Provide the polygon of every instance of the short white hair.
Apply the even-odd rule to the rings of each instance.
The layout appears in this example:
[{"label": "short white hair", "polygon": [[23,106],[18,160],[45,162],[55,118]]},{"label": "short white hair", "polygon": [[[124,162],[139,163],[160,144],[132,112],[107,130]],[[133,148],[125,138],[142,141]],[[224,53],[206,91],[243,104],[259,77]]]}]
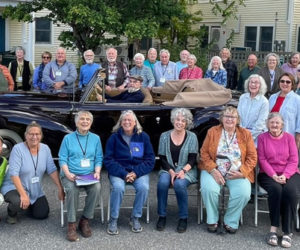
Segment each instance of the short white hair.
[{"label": "short white hair", "polygon": [[135,54],[135,55],[133,59],[136,60],[136,58],[140,57],[140,59],[141,57],[144,62],[145,58],[143,54],[142,53],[139,53]]},{"label": "short white hair", "polygon": [[63,50],[66,55],[66,49],[62,47],[58,47],[56,51],[56,54],[59,50]]},{"label": "short white hair", "polygon": [[108,48],[106,51],[106,55],[107,55],[109,50],[114,50],[116,53],[117,55],[118,53],[117,49],[116,49],[112,47]]},{"label": "short white hair", "polygon": [[151,51],[155,51],[157,55],[157,50],[154,48],[150,48],[148,51],[148,55]]},{"label": "short white hair", "polygon": [[258,78],[260,83],[259,93],[258,91],[258,93],[262,95],[266,95],[265,94],[267,91],[267,86],[265,81],[263,77],[257,74],[252,74],[252,76],[251,74],[247,80],[245,80],[244,87],[245,92],[249,93],[249,84],[251,79],[254,78]]},{"label": "short white hair", "polygon": [[83,54],[85,58],[86,54],[87,53],[89,52],[93,54],[94,57],[94,52],[90,49],[87,50],[83,52],[85,53]]},{"label": "short white hair", "polygon": [[162,53],[166,53],[168,56],[169,58],[170,56],[170,52],[166,49],[162,49],[162,51],[161,49],[159,54],[161,57]]}]

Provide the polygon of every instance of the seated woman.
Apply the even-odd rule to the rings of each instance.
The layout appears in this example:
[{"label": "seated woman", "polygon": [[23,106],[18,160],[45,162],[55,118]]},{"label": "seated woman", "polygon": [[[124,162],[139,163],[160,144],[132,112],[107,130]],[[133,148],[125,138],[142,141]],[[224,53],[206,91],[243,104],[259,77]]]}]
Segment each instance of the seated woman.
[{"label": "seated woman", "polygon": [[197,66],[196,65],[197,59],[195,55],[191,54],[188,56],[187,63],[187,67],[182,69],[180,72],[179,77],[179,79],[201,79],[203,76],[203,72],[201,68]]},{"label": "seated woman", "polygon": [[9,168],[2,186],[1,192],[4,196],[5,201],[9,203],[7,209],[8,216],[6,221],[10,224],[14,224],[17,223],[17,213],[23,210],[28,210],[33,218],[38,219],[44,219],[48,217],[49,211],[49,207],[48,202],[42,188],[41,182],[45,172],[49,174],[58,189],[58,198],[63,201],[64,197],[64,192],[60,181],[58,175],[57,169],[54,163],[49,147],[41,142],[43,136],[41,127],[37,122],[33,122],[27,126],[25,133],[25,142],[18,143],[14,146],[10,155],[9,164]]},{"label": "seated woman", "polygon": [[278,246],[278,239],[277,230],[280,224],[280,216],[281,216],[283,236],[281,243],[281,247],[291,247],[292,227],[298,201],[297,196],[297,190],[300,190],[300,176],[298,166],[298,151],[296,146],[295,139],[292,135],[283,131],[284,123],[283,118],[279,113],[275,112],[269,114],[267,121],[268,132],[261,134],[258,138],[258,155],[260,170],[258,177],[259,184],[268,192],[268,202],[270,214],[271,226],[267,239],[267,243],[274,246]]},{"label": "seated woman", "polygon": [[143,228],[141,226],[139,219],[142,215],[142,209],[148,197],[149,185],[149,174],[153,169],[155,161],[155,157],[149,136],[143,131],[141,126],[132,110],[126,110],[121,113],[119,120],[113,129],[113,133],[108,140],[106,144],[106,148],[104,160],[104,164],[107,169],[111,185],[110,203],[111,213],[107,231],[108,234],[114,235],[118,234],[117,219],[118,221],[120,207],[122,202],[126,183],[132,184],[136,191],[136,195],[130,220],[131,230],[136,233],[141,232]]},{"label": "seated woman", "polygon": [[240,119],[236,108],[229,106],[222,113],[220,117],[221,124],[213,127],[209,129],[200,152],[201,154],[201,160],[199,167],[201,170],[201,191],[204,203],[206,207],[207,215],[207,224],[209,232],[217,232],[219,216],[219,199],[220,189],[226,184],[230,193],[228,204],[224,219],[224,228],[230,233],[236,233],[239,224],[239,220],[243,209],[247,204],[250,198],[251,190],[250,182],[254,182],[254,170],[257,160],[257,156],[255,146],[250,132],[246,129],[239,127]]},{"label": "seated woman", "polygon": [[[105,93],[105,102],[110,103],[142,103],[145,97],[141,89],[141,85],[143,81],[143,77],[136,75],[134,75],[129,77],[129,81],[128,87],[124,91],[117,95],[111,96],[110,96],[108,91],[106,95]],[[98,93],[96,95],[98,101],[102,101],[102,97],[103,96]]]},{"label": "seated woman", "polygon": [[[67,239],[70,241],[76,241],[79,239],[76,231],[76,216],[79,192],[79,187],[77,187],[75,181],[78,175],[87,175],[91,174],[94,178],[99,180],[102,166],[102,162],[103,156],[101,142],[99,136],[89,131],[93,121],[93,115],[88,111],[79,111],[75,116],[76,131],[65,136],[62,142],[59,152],[59,162],[61,169],[61,178],[67,197],[66,202],[68,226]],[[90,237],[92,234],[88,220],[93,218],[94,214],[94,210],[99,199],[100,191],[100,181],[94,184],[82,186],[85,190],[87,194],[83,214],[78,224],[78,228],[83,237]]]},{"label": "seated woman", "polygon": [[263,78],[256,74],[252,74],[245,82],[244,88],[246,93],[242,94],[239,99],[238,107],[237,107],[241,120],[240,126],[246,128],[250,131],[255,142],[257,145],[257,136],[262,133],[266,131],[266,124],[265,122],[267,118],[269,111],[269,103],[265,96],[264,96],[267,90],[266,84]]},{"label": "seated woman", "polygon": [[205,74],[204,78],[209,78],[213,80],[216,83],[225,87],[226,87],[227,83],[227,73],[224,67],[223,66],[221,58],[218,56],[213,56],[208,66],[208,68]]},{"label": "seated woman", "polygon": [[193,126],[193,117],[189,109],[181,108],[176,108],[171,111],[171,121],[173,125],[173,129],[163,133],[160,138],[158,153],[160,158],[162,170],[160,172],[157,187],[158,211],[159,218],[156,227],[159,232],[165,229],[167,211],[166,211],[169,186],[173,186],[176,195],[179,211],[179,219],[177,228],[177,232],[182,233],[186,231],[188,214],[188,204],[187,187],[192,183],[197,182],[197,169],[196,164],[198,149],[198,141],[196,136],[193,132],[187,131]]}]

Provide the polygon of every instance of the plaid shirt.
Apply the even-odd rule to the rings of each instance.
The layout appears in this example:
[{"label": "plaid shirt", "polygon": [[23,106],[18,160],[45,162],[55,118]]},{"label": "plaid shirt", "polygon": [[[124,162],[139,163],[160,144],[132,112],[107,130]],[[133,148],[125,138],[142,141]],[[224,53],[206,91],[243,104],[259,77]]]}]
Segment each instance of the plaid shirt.
[{"label": "plaid shirt", "polygon": [[[108,64],[108,82],[111,87],[116,87],[116,82],[118,71],[117,65],[116,63],[112,65]],[[125,79],[123,83],[125,88],[126,87],[127,87],[129,83],[129,72],[126,65],[123,62],[123,68]],[[109,80],[109,76],[114,76],[114,79],[116,80]]]},{"label": "plaid shirt", "polygon": [[226,69],[227,73],[227,84],[226,88],[232,89],[232,90],[236,88],[237,84],[237,81],[238,73],[236,64],[231,60],[228,59],[226,62],[222,62],[225,69]]}]

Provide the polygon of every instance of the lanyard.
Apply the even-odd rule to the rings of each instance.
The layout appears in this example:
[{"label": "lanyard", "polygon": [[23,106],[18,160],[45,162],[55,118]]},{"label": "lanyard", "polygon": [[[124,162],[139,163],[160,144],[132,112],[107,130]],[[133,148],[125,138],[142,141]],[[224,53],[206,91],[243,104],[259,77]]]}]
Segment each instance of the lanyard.
[{"label": "lanyard", "polygon": [[22,77],[23,72],[24,68],[24,64],[22,67],[19,63],[18,66],[18,68],[17,66],[20,76]]},{"label": "lanyard", "polygon": [[35,171],[35,175],[36,177],[36,173],[38,165],[39,153],[39,149],[37,152],[37,158],[36,162],[34,162],[33,156],[30,151],[30,149],[27,143],[26,141],[26,143],[27,147],[29,151],[32,161]]},{"label": "lanyard", "polygon": [[84,158],[85,158],[86,153],[87,149],[87,146],[89,135],[88,133],[85,146],[85,150],[83,150],[82,146],[79,140],[78,134],[76,132],[76,137],[78,142],[83,154]]},{"label": "lanyard", "polygon": [[235,136],[235,132],[236,133],[235,131],[229,143],[228,145],[228,143],[226,133],[224,129],[224,135],[227,148],[229,151],[229,148],[231,144],[232,143]]},{"label": "lanyard", "polygon": [[168,67],[168,63],[164,70],[162,75],[164,76],[166,71]]},{"label": "lanyard", "polygon": [[[194,70],[194,68],[190,72],[190,73],[189,73],[189,69],[187,69],[187,74],[188,74],[188,76],[187,79],[190,79],[191,74],[193,73]],[[189,73],[189,74],[188,74]]]}]

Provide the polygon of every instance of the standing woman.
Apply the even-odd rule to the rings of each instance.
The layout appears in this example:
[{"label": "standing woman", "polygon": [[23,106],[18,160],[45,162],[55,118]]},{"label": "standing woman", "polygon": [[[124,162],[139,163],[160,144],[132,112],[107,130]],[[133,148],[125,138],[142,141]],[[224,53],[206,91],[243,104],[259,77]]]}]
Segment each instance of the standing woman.
[{"label": "standing woman", "polygon": [[155,79],[151,70],[149,67],[144,65],[144,62],[145,58],[143,54],[139,53],[138,53],[134,55],[135,66],[130,70],[130,74],[131,76],[136,75],[138,75],[143,77],[143,80],[142,87],[150,89],[154,86],[155,82]]},{"label": "standing woman", "polygon": [[262,76],[264,79],[267,85],[267,97],[268,97],[272,94],[278,91],[278,87],[277,83],[279,78],[284,72],[280,67],[279,69],[279,57],[277,54],[273,53],[269,53],[265,58],[265,66],[261,68],[258,72],[258,74]]},{"label": "standing woman", "polygon": [[270,112],[279,112],[283,117],[284,122],[284,126],[283,131],[287,132],[291,134],[295,137],[298,151],[300,147],[300,97],[293,91],[296,89],[296,85],[295,78],[289,73],[285,73],[280,76],[278,82],[278,86],[279,84],[280,91],[275,94],[271,95],[269,102],[269,108]]},{"label": "standing woman", "polygon": [[183,68],[180,72],[179,77],[179,79],[201,79],[203,76],[203,72],[201,68],[197,66],[196,65],[197,59],[195,55],[191,54],[188,56],[187,63],[187,67]]},{"label": "standing woman", "polygon": [[107,169],[111,185],[110,204],[111,211],[110,218],[107,230],[107,234],[114,235],[119,234],[117,224],[120,207],[122,202],[126,184],[132,184],[136,191],[136,195],[130,220],[131,230],[136,233],[140,233],[143,229],[139,221],[142,215],[143,206],[148,198],[149,186],[149,174],[153,169],[155,161],[155,157],[149,136],[143,131],[141,126],[132,110],[124,110],[121,114],[117,123],[113,128],[113,133],[108,140],[106,144],[106,148],[104,160],[104,164]]},{"label": "standing woman", "polygon": [[281,216],[283,236],[281,242],[281,246],[286,248],[291,247],[293,227],[293,220],[295,219],[296,209],[298,202],[297,195],[297,191],[300,190],[300,176],[298,166],[298,150],[295,143],[294,137],[290,133],[283,132],[284,122],[283,118],[278,112],[269,114],[267,121],[268,132],[261,134],[258,138],[258,155],[260,167],[260,172],[258,176],[259,184],[268,192],[268,203],[269,207],[271,224],[270,231],[267,237],[267,243],[274,246],[278,246],[278,239],[277,230],[280,224],[280,218]]},{"label": "standing woman", "polygon": [[221,58],[218,56],[214,56],[211,60],[207,70],[205,74],[204,78],[209,78],[213,80],[216,83],[223,86],[224,87],[226,87],[227,83],[227,73],[224,67],[223,66]]},{"label": "standing woman", "polygon": [[[78,175],[87,175],[91,174],[96,179],[100,180],[100,174],[102,166],[102,162],[103,156],[101,142],[99,136],[89,131],[93,121],[93,115],[88,111],[79,111],[75,117],[76,131],[65,136],[62,142],[59,152],[59,162],[61,169],[61,179],[67,196],[66,201],[68,225],[67,239],[70,241],[77,241],[78,237],[76,231],[76,215],[80,189],[76,186],[75,181]],[[78,228],[84,238],[90,237],[92,234],[89,224],[89,219],[92,219],[94,215],[94,209],[99,199],[101,184],[98,182],[94,184],[83,186],[87,194],[82,216],[79,221]]]},{"label": "standing woman", "polygon": [[36,90],[45,90],[47,87],[43,80],[43,72],[46,65],[47,64],[51,61],[52,57],[52,55],[50,52],[46,51],[42,53],[42,62],[36,69],[35,67],[33,78],[33,89]]},{"label": "standing woman", "polygon": [[64,197],[64,192],[60,181],[58,175],[57,169],[54,163],[49,147],[41,142],[43,136],[41,126],[35,122],[33,122],[27,126],[25,133],[25,142],[18,143],[14,146],[10,155],[8,172],[2,185],[1,192],[4,196],[5,201],[9,203],[7,210],[8,215],[7,220],[8,224],[13,224],[17,223],[17,213],[23,210],[29,210],[33,218],[38,219],[44,219],[48,217],[49,211],[49,207],[48,202],[42,188],[42,179],[45,172],[49,174],[58,189],[58,198],[63,201]]},{"label": "standing woman", "polygon": [[190,184],[197,182],[197,169],[196,165],[198,149],[198,141],[196,136],[193,132],[187,131],[193,126],[193,117],[189,109],[181,108],[176,108],[171,111],[171,121],[173,125],[173,129],[163,133],[160,138],[158,153],[159,155],[162,169],[160,172],[157,187],[158,211],[159,219],[156,227],[159,232],[165,229],[167,211],[166,211],[169,186],[173,186],[176,195],[179,212],[179,219],[177,228],[177,232],[182,233],[186,231],[188,214],[188,198],[187,189]]},{"label": "standing woman", "polygon": [[222,113],[220,119],[221,124],[210,129],[208,131],[201,150],[201,160],[199,167],[201,170],[201,191],[204,203],[206,207],[207,215],[207,228],[209,232],[216,232],[218,227],[219,215],[219,196],[222,186],[226,184],[230,193],[228,205],[224,218],[224,226],[227,231],[232,234],[236,233],[239,224],[239,220],[243,209],[247,204],[250,199],[251,189],[250,182],[254,182],[254,170],[257,160],[257,155],[253,139],[249,131],[239,126],[240,121],[237,109],[233,107],[229,106]]},{"label": "standing woman", "polygon": [[262,133],[266,131],[266,121],[269,111],[269,103],[265,96],[264,96],[267,90],[266,84],[263,78],[256,74],[252,74],[245,82],[244,88],[246,93],[240,96],[239,102],[237,107],[241,120],[240,126],[248,129],[251,133],[256,145],[257,143],[257,136]]}]

